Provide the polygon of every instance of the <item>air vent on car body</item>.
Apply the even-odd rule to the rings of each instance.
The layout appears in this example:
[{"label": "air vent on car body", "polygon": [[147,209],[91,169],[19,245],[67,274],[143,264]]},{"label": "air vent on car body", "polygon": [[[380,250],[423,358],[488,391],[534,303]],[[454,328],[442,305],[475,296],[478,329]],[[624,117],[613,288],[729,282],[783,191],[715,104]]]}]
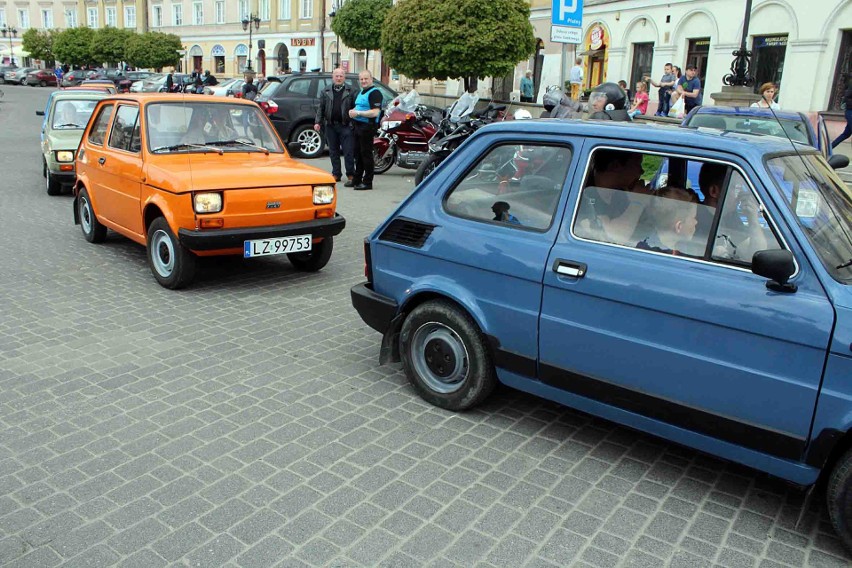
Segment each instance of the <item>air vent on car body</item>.
[{"label": "air vent on car body", "polygon": [[420,222],[404,218],[395,218],[382,233],[379,238],[381,240],[392,242],[416,248],[421,248],[431,233],[435,226],[430,224]]}]

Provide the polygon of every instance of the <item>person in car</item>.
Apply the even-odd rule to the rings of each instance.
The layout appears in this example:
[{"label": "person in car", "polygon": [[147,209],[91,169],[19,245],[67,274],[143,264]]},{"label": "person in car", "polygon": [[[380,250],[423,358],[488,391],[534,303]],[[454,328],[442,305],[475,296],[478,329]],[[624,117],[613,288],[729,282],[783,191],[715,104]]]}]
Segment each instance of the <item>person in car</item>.
[{"label": "person in car", "polygon": [[651,201],[650,212],[652,227],[650,234],[635,244],[636,248],[675,255],[692,254],[691,242],[696,231],[698,206],[695,200],[695,194],[682,188],[670,186],[659,190]]},{"label": "person in car", "polygon": [[194,108],[187,131],[180,143],[185,144],[205,144],[220,141],[234,140],[239,137],[236,131],[232,126],[228,109],[220,105],[211,105],[210,109],[200,108]]},{"label": "person in car", "polygon": [[78,122],[77,109],[73,102],[67,101],[62,103],[58,113],[58,119],[53,122],[61,127],[72,127],[81,126]]}]

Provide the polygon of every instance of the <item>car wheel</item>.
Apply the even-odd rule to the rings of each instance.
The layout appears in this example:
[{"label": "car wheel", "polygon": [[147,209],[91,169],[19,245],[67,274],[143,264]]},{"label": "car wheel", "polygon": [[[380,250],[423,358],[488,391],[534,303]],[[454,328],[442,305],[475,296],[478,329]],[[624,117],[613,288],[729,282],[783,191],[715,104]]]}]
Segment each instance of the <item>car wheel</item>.
[{"label": "car wheel", "polygon": [[392,167],[396,160],[396,149],[386,152],[384,158],[380,157],[375,147],[373,148],[374,160],[374,174],[382,174],[388,171]]},{"label": "car wheel", "polygon": [[178,241],[163,217],[157,217],[148,227],[147,249],[149,264],[153,274],[158,283],[167,289],[177,289],[185,286],[191,282],[194,277],[196,269],[196,256],[182,245]]},{"label": "car wheel", "polygon": [[39,86],[42,87],[42,88],[47,86],[47,82],[43,80],[42,79],[39,83]]},{"label": "car wheel", "polygon": [[400,336],[400,351],[404,369],[409,381],[421,397],[435,406],[450,410],[462,410],[470,408],[484,401],[497,385],[496,373],[482,333],[471,317],[451,302],[444,300],[433,300],[417,306],[406,318],[402,326]]},{"label": "car wheel", "polygon": [[27,84],[26,79],[21,79],[20,81],[20,85],[23,86],[25,86]]},{"label": "car wheel", "polygon": [[291,137],[291,141],[300,143],[300,153],[302,158],[315,158],[320,156],[324,148],[325,142],[321,134],[315,131],[312,124],[306,124],[296,128]]},{"label": "car wheel", "polygon": [[836,532],[847,549],[852,550],[852,449],[850,449],[838,460],[831,473],[826,491],[827,506],[830,519]]},{"label": "car wheel", "polygon": [[319,271],[329,262],[333,249],[333,237],[328,237],[324,238],[320,243],[314,244],[311,251],[295,253],[288,253],[288,258],[293,266],[300,271],[313,272]]},{"label": "car wheel", "polygon": [[45,160],[43,158],[43,177],[47,178],[47,165]]},{"label": "car wheel", "polygon": [[91,243],[100,243],[105,240],[108,229],[99,222],[94,212],[87,190],[82,188],[77,198],[78,211],[80,223],[84,238]]},{"label": "car wheel", "polygon": [[415,175],[415,185],[418,185],[435,170],[442,160],[439,156],[431,154],[420,164]]},{"label": "car wheel", "polygon": [[53,196],[61,194],[62,185],[48,170],[45,177],[46,181],[46,189],[48,195]]}]

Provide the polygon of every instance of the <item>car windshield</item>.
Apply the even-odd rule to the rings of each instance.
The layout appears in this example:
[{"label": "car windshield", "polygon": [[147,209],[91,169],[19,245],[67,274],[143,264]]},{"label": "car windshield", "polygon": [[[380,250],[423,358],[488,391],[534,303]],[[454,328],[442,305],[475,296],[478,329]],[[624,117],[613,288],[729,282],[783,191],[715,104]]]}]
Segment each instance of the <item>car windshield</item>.
[{"label": "car windshield", "polygon": [[281,144],[259,106],[216,102],[189,102],[185,103],[158,103],[147,105],[146,118],[149,150],[156,153],[220,151],[225,152],[284,152]]},{"label": "car windshield", "polygon": [[812,154],[798,155],[794,154],[767,159],[767,168],[771,176],[826,269],[833,278],[843,283],[852,282],[852,193],[820,155]]},{"label": "car windshield", "polygon": [[772,116],[727,115],[714,113],[706,113],[696,112],[685,126],[694,127],[703,127],[742,133],[773,136],[792,139],[793,141],[811,145],[815,145],[814,141],[810,140],[807,126],[802,120],[777,119]]},{"label": "car windshield", "polygon": [[65,130],[85,128],[92,113],[97,103],[97,100],[73,100],[65,99],[56,102],[52,120],[52,128]]}]

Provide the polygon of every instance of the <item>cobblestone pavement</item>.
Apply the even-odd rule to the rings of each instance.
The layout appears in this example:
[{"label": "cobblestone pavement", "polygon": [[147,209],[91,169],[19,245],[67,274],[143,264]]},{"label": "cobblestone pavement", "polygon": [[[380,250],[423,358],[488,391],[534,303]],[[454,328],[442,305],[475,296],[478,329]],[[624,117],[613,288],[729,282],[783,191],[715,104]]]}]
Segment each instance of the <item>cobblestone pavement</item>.
[{"label": "cobblestone pavement", "polygon": [[349,220],[328,267],[319,274],[297,274],[284,259],[206,260],[195,286],[175,293],[157,286],[147,267],[143,248],[113,234],[100,247],[86,243],[72,220],[71,198],[46,196],[38,150],[38,117],[48,90],[7,86],[0,107],[0,255],[0,564],[12,566],[339,566],[729,566],[848,566],[850,559],[839,545],[818,499],[798,529],[794,527],[804,496],[780,481],[505,388],[476,411],[457,414],[434,408],[417,398],[397,366],[377,366],[380,336],[365,326],[351,307],[348,288],[363,279],[362,239],[412,188],[412,173],[396,170],[378,178],[374,192],[341,191],[340,210]]}]

